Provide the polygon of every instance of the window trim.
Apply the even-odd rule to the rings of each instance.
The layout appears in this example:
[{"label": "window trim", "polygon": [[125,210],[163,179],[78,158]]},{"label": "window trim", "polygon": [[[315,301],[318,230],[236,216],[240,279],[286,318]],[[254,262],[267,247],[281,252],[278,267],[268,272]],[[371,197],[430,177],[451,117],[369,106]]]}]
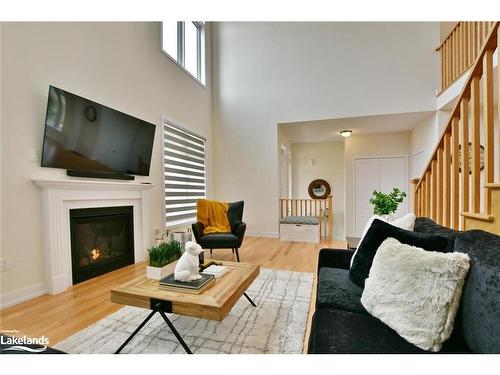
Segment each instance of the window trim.
[{"label": "window trim", "polygon": [[166,207],[166,197],[165,186],[167,182],[165,174],[165,152],[164,148],[165,142],[165,125],[169,125],[197,138],[204,140],[205,155],[204,156],[205,168],[204,172],[205,176],[205,183],[204,187],[205,197],[208,197],[208,148],[207,141],[205,137],[192,131],[192,130],[186,128],[175,121],[171,120],[162,114],[161,119],[162,145],[161,163],[162,173],[162,192],[163,190],[162,199],[162,218],[163,228],[170,230],[181,228],[190,227],[192,223],[190,222],[180,223],[172,225],[168,225],[165,211]]},{"label": "window trim", "polygon": [[[160,22],[160,51],[165,55],[194,80],[205,89],[207,88],[206,69],[206,23],[198,21],[187,21],[194,24],[198,30],[197,35],[197,73],[200,78],[195,76],[184,66],[185,54],[185,41],[184,37],[185,31],[185,21],[177,21],[177,51],[178,59],[176,59],[163,49],[163,22]],[[204,44],[201,41],[201,35],[203,35]],[[202,71],[202,67],[205,67],[204,72]]]}]

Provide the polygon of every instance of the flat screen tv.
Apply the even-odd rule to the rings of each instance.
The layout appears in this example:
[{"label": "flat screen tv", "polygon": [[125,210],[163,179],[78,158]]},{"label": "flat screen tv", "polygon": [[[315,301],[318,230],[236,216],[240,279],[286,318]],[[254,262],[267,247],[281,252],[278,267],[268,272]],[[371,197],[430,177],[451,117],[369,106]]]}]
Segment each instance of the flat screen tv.
[{"label": "flat screen tv", "polygon": [[41,165],[45,167],[60,168],[73,171],[92,172],[109,176],[118,175],[149,175],[150,166],[156,126],[152,124],[50,85],[49,89]]}]

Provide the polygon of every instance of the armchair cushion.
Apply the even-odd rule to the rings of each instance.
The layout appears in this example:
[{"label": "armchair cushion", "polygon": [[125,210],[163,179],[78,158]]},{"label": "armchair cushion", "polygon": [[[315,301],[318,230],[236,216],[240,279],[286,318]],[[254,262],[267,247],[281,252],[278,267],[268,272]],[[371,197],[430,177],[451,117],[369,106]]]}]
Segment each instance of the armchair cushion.
[{"label": "armchair cushion", "polygon": [[197,222],[192,224],[192,231],[195,237],[197,243],[201,242],[200,241],[200,239],[203,235],[204,231],[204,226],[201,222]]},{"label": "armchair cushion", "polygon": [[228,218],[231,228],[231,232],[234,233],[236,228],[237,224],[242,222],[244,205],[244,201],[239,201],[237,202],[229,203],[228,212],[227,211]]},{"label": "armchair cushion", "polygon": [[235,235],[231,233],[212,233],[214,234],[209,234],[201,236],[199,242],[200,246],[205,249],[228,248],[235,248],[239,247],[239,238]]}]

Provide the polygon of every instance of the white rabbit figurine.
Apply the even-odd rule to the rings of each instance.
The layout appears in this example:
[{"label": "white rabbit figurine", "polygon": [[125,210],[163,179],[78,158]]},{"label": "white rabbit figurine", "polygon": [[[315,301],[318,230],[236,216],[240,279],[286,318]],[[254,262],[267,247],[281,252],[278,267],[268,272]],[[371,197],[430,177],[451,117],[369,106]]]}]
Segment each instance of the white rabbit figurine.
[{"label": "white rabbit figurine", "polygon": [[199,273],[199,254],[203,251],[201,246],[194,242],[188,241],[185,245],[185,250],[184,252],[177,262],[174,273],[175,280],[184,282],[188,282],[200,279],[202,277]]}]

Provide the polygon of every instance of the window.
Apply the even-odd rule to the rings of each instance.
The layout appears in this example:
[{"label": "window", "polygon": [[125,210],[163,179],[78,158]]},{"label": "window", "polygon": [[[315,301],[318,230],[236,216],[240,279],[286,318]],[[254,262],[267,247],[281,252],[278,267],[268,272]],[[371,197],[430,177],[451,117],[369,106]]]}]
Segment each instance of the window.
[{"label": "window", "polygon": [[200,21],[174,22],[173,21],[162,22],[162,51],[174,60],[202,84],[205,85],[205,23]]},{"label": "window", "polygon": [[192,223],[196,221],[196,199],[206,197],[206,169],[205,156],[206,140],[200,136],[184,129],[177,125],[164,121],[164,159],[165,203],[165,222],[167,227],[171,227],[184,224]]}]

